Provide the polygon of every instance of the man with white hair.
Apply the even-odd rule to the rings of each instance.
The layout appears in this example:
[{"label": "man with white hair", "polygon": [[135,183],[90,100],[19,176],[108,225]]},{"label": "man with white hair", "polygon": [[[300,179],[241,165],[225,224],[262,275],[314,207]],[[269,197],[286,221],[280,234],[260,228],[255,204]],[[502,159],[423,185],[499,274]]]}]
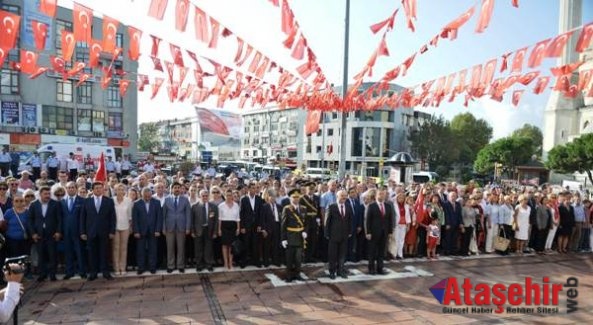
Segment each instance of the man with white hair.
[{"label": "man with white hair", "polygon": [[330,274],[330,279],[335,279],[337,270],[339,276],[343,278],[347,278],[347,274],[344,266],[348,244],[348,240],[351,235],[353,212],[351,207],[346,203],[348,196],[346,191],[340,190],[337,194],[337,202],[330,205],[327,210],[325,218],[325,224],[324,233],[325,237],[328,242],[329,270]]}]

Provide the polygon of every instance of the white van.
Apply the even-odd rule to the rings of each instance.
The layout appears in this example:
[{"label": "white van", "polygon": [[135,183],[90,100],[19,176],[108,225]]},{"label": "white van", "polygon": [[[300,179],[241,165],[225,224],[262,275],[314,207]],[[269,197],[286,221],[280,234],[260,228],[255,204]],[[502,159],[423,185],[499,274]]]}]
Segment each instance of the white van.
[{"label": "white van", "polygon": [[428,171],[420,171],[422,172],[417,172],[412,175],[413,182],[423,184],[421,183],[426,183],[438,181],[439,176],[437,173]]},{"label": "white van", "polygon": [[332,173],[329,169],[323,168],[307,168],[305,175],[307,177],[313,180],[319,180],[326,181],[331,179],[332,177]]},{"label": "white van", "polygon": [[[71,152],[74,153],[75,157],[79,162],[82,169],[84,159],[89,153],[96,165],[101,153],[104,153],[105,160],[107,161],[107,157],[111,156],[115,162],[116,159],[114,147],[106,146],[82,144],[69,144],[53,143],[40,146],[36,151],[42,160],[43,164],[43,168],[45,168],[45,163],[50,154],[56,151],[56,156],[61,162],[61,169],[65,168],[62,164],[68,159]],[[21,163],[19,170],[31,170],[30,163],[33,155]]]}]

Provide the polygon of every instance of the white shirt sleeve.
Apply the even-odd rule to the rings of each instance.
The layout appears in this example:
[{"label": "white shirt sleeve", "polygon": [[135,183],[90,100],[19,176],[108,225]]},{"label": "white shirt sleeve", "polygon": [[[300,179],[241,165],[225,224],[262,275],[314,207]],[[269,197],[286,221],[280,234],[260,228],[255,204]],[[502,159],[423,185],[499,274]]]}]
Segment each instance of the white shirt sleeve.
[{"label": "white shirt sleeve", "polygon": [[0,303],[0,323],[4,323],[8,321],[11,317],[15,308],[18,303],[20,299],[20,290],[21,284],[14,282],[9,282],[7,286],[4,298]]}]

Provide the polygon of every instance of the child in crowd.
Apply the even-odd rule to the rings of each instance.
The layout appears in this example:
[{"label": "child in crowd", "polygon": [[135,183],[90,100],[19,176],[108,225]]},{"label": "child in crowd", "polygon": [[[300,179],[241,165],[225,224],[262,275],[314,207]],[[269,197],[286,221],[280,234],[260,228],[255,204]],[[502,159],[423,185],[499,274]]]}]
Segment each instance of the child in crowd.
[{"label": "child in crowd", "polygon": [[439,218],[433,218],[430,225],[428,226],[427,247],[427,256],[429,260],[437,258],[436,253],[436,248],[440,243],[440,235]]}]

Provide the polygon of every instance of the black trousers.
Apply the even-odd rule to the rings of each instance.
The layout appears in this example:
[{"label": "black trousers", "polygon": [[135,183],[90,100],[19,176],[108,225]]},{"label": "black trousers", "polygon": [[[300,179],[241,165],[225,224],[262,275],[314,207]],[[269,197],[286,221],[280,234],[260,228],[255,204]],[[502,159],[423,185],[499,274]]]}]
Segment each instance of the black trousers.
[{"label": "black trousers", "polygon": [[284,249],[281,245],[280,235],[281,227],[280,222],[275,222],[274,228],[270,237],[270,249],[272,261],[273,265],[279,266],[284,263],[283,259],[284,255],[285,255],[283,251]]},{"label": "black trousers", "polygon": [[200,236],[193,238],[194,244],[195,260],[196,264],[196,268],[211,267],[214,265],[213,250],[213,242],[211,237],[209,234],[209,227],[205,226],[207,227],[202,227],[202,236]]},{"label": "black trousers", "polygon": [[427,236],[426,228],[419,226],[417,230],[417,234],[419,242],[418,243],[417,255],[418,257],[422,257],[426,256],[427,251],[426,234]]},{"label": "black trousers", "polygon": [[12,176],[16,178],[18,175],[18,170],[19,166],[18,164],[14,165],[16,164],[11,164],[10,167],[10,171],[11,169]]},{"label": "black trousers", "polygon": [[471,227],[464,227],[464,231],[462,234],[462,245],[460,250],[460,254],[463,256],[467,256],[469,253],[469,248],[471,240],[471,238],[473,234],[473,226],[469,226]]},{"label": "black trousers", "polygon": [[245,234],[241,234],[240,239],[244,243],[245,251],[242,255],[240,259],[240,266],[243,267],[247,266],[250,263],[257,266],[262,264],[261,262],[258,250],[259,242],[259,237],[255,227],[250,227],[245,229]]},{"label": "black trousers", "polygon": [[332,274],[336,274],[336,271],[341,274],[341,273],[345,272],[344,265],[346,258],[346,253],[348,246],[348,239],[336,240],[332,240],[330,239],[328,243],[329,272]]},{"label": "black trousers", "polygon": [[136,250],[136,263],[139,271],[146,271],[147,269],[151,271],[156,271],[157,267],[157,237],[154,236],[154,234],[149,234],[140,237],[142,238],[135,240]]},{"label": "black trousers", "polygon": [[89,238],[88,240],[90,275],[95,277],[99,271],[104,274],[109,274],[109,268],[107,260],[109,244],[109,239],[108,235],[98,235],[94,238]]},{"label": "black trousers", "polygon": [[57,262],[57,257],[56,253],[57,249],[57,243],[50,234],[44,234],[42,239],[38,243],[38,265],[40,268],[40,276],[55,276],[56,272]]},{"label": "black trousers", "polygon": [[315,259],[318,252],[319,236],[319,226],[317,223],[316,218],[307,217],[308,219],[307,227],[305,231],[308,235],[307,240],[307,246],[305,250],[305,262],[311,262]]},{"label": "black trousers", "polygon": [[445,239],[444,248],[444,255],[456,254],[459,252],[458,249],[459,225],[451,225],[449,229],[445,229],[443,239]]},{"label": "black trousers", "polygon": [[2,177],[7,177],[10,175],[8,175],[10,164],[11,163],[7,162],[5,163],[0,163],[0,172]]},{"label": "black trousers", "polygon": [[370,240],[368,244],[369,258],[368,269],[369,267],[369,272],[378,271],[382,271],[384,264],[384,257],[386,253],[386,245],[388,233],[383,232],[378,235],[372,235]]},{"label": "black trousers", "polygon": [[[53,180],[56,181],[58,176],[58,167],[48,167],[48,178]],[[34,169],[35,171],[35,168]]]},{"label": "black trousers", "polygon": [[534,232],[532,236],[534,237],[534,250],[538,252],[543,252],[545,249],[545,245],[547,238],[549,230],[547,229],[543,229],[541,230],[536,227],[534,227]]},{"label": "black trousers", "polygon": [[78,175],[78,170],[76,169],[70,169],[69,172],[69,181],[73,181],[75,182]]},{"label": "black trousers", "polygon": [[288,246],[286,250],[286,260],[287,278],[288,280],[295,279],[300,274],[301,270],[303,250],[302,246]]}]

